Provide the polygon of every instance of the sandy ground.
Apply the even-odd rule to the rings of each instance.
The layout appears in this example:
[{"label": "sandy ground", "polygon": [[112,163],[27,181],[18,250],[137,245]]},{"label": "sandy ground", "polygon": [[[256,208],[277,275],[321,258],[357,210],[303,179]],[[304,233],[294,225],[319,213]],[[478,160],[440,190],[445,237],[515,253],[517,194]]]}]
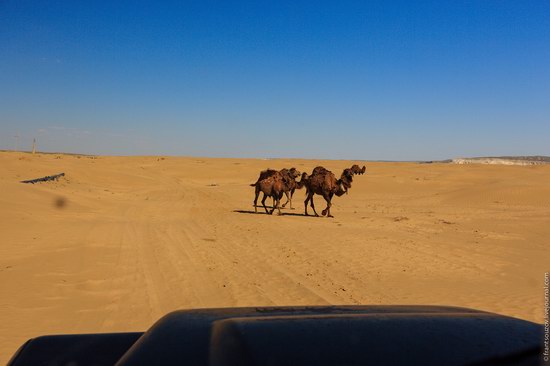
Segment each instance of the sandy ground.
[{"label": "sandy ground", "polygon": [[[357,177],[349,194],[334,199],[333,219],[302,216],[304,191],[296,192],[294,210],[284,209],[284,216],[253,214],[253,183],[261,169],[290,167],[309,172],[319,164],[338,174],[355,162],[339,161],[126,157],[87,157],[2,152],[0,158],[0,364],[4,363],[26,339],[43,334],[145,330],[162,315],[175,309],[230,306],[328,304],[443,304],[477,308],[539,322],[543,321],[543,276],[550,268],[550,166],[502,166],[400,163],[367,163],[367,175]],[[67,175],[61,181],[29,185],[18,181],[63,172]],[[322,197],[314,198],[319,212],[325,207]]]}]

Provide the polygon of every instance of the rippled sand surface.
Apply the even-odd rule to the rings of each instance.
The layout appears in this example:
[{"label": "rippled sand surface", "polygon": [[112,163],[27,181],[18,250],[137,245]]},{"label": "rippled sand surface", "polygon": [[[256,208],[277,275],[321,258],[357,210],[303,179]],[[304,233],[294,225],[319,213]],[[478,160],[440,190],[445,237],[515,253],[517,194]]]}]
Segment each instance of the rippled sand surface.
[{"label": "rippled sand surface", "polygon": [[[471,307],[539,322],[543,321],[543,273],[550,270],[550,166],[512,166],[398,163],[366,163],[367,174],[356,177],[349,194],[333,199],[332,219],[303,216],[304,191],[296,191],[292,210],[285,208],[282,216],[253,213],[253,183],[262,169],[292,167],[308,172],[319,164],[339,174],[356,161],[225,159],[158,157],[99,157],[1,152],[0,165],[0,363],[4,363],[27,338],[45,334],[144,330],[162,315],[176,309],[210,307],[270,305],[377,304],[438,304]],[[63,172],[67,175],[58,181],[29,185],[19,181]],[[314,196],[318,213],[325,205],[321,196]]]}]

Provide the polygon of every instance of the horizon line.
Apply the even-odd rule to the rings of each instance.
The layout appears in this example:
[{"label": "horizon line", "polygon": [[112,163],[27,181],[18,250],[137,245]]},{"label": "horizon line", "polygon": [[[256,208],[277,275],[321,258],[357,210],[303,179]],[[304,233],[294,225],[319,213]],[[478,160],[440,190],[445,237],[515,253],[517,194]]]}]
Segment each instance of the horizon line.
[{"label": "horizon line", "polygon": [[[489,156],[474,156],[468,157],[464,156],[442,159],[402,160],[380,159],[353,159],[315,158],[291,157],[243,157],[221,156],[180,155],[166,154],[161,154],[143,155],[137,154],[133,155],[103,154],[76,153],[72,152],[62,152],[40,151],[36,151],[36,154],[67,155],[77,156],[102,157],[166,157],[220,159],[242,159],[265,160],[318,160],[341,161],[381,162],[400,162],[423,163],[448,163],[458,159],[500,159],[537,161],[550,162],[550,156],[542,155],[511,155]],[[32,154],[32,151],[26,150],[0,149],[0,152]]]}]

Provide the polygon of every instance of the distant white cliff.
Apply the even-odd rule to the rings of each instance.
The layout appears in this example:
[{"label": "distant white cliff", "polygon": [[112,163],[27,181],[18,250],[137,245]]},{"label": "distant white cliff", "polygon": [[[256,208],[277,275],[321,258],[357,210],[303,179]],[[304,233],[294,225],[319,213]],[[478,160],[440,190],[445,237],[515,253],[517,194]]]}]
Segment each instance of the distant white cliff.
[{"label": "distant white cliff", "polygon": [[550,158],[542,156],[531,156],[527,157],[487,157],[465,158],[460,158],[452,159],[451,163],[458,164],[480,164],[503,165],[537,165],[546,164],[550,163]]}]

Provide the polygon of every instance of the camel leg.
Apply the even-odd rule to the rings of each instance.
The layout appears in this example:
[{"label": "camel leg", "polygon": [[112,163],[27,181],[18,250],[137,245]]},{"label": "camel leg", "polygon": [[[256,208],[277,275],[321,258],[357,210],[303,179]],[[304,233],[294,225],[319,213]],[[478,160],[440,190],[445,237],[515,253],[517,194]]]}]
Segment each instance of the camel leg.
[{"label": "camel leg", "polygon": [[290,208],[291,210],[295,208],[292,207],[292,198],[295,191],[295,188],[294,188],[290,191],[290,195],[289,196],[289,192],[285,191],[285,194],[287,198],[287,201],[282,205],[283,209],[289,202],[290,204]]},{"label": "camel leg", "polygon": [[333,218],[331,217],[333,217],[330,212],[330,209],[332,205],[331,201],[333,197],[333,195],[335,194],[331,193],[329,194],[329,198],[327,210],[327,217]]},{"label": "camel leg", "polygon": [[267,194],[266,196],[264,192],[264,196],[261,202],[267,214],[268,213],[269,215],[269,212],[265,204],[266,198],[267,200]]},{"label": "camel leg", "polygon": [[272,215],[276,207],[276,196],[274,196],[276,195],[272,196],[273,201],[272,206],[272,208],[270,212],[268,213]]},{"label": "camel leg", "polygon": [[305,202],[304,200],[305,215],[308,216],[309,216],[307,208],[308,202],[311,202],[311,206],[313,209],[316,217],[317,216],[319,215],[316,213],[315,208],[313,202],[313,197],[314,193],[307,192],[307,196]]},{"label": "camel leg", "polygon": [[255,197],[254,202],[253,204],[255,209],[255,213],[257,213],[257,202],[259,195],[260,192],[259,187],[256,187],[255,193]]},{"label": "camel leg", "polygon": [[[273,210],[272,208],[271,215],[275,210],[276,207],[278,210],[278,215],[282,215],[280,208],[280,201],[282,197],[282,193],[276,196],[276,203],[274,203]],[[274,202],[275,200],[275,195],[274,197]]]},{"label": "camel leg", "polygon": [[318,217],[319,216],[315,209],[314,202],[313,203],[313,198],[314,194],[311,194],[310,203],[311,206],[313,210],[316,217]]},{"label": "camel leg", "polygon": [[290,200],[290,207],[292,208],[291,198],[289,196],[289,192],[285,191],[284,193],[285,193],[287,200],[284,204],[282,204],[283,209],[289,202]]},{"label": "camel leg", "polygon": [[323,210],[322,213],[323,216],[327,215],[327,217],[333,217],[330,213],[331,201],[332,195],[329,195],[323,194],[323,196],[327,203],[327,205],[326,209]]}]

